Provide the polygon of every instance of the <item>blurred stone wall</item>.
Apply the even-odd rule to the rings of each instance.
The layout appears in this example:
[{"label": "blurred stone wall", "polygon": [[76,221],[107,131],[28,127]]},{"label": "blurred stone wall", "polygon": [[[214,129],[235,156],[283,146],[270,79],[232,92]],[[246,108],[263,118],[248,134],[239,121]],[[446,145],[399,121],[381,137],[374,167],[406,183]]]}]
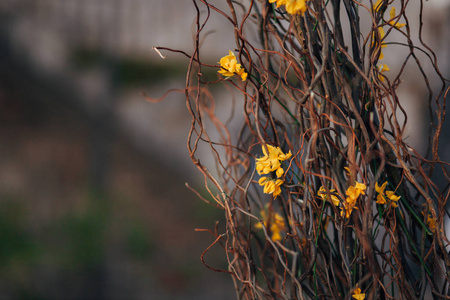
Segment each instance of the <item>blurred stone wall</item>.
[{"label": "blurred stone wall", "polygon": [[[206,205],[184,186],[186,182],[201,189],[202,181],[187,156],[186,141],[189,119],[182,94],[171,96],[161,104],[149,104],[142,95],[143,90],[153,96],[160,96],[166,89],[184,86],[184,67],[174,54],[161,64],[161,58],[150,48],[158,43],[188,51],[192,44],[189,34],[193,16],[187,1],[10,1],[0,0],[0,134],[2,138],[0,150],[0,293],[4,299],[229,299],[233,291],[229,276],[215,276],[201,264],[200,255],[209,245],[211,237],[193,229],[209,227],[222,218],[220,211]],[[225,266],[223,257],[207,256],[220,267]]]},{"label": "blurred stone wall", "polygon": [[[163,46],[176,48],[191,52],[193,43],[192,39],[196,12],[192,1],[187,0],[49,0],[1,0],[0,5],[0,11],[27,18],[36,27],[48,28],[58,35],[71,47],[84,47],[118,55],[137,55],[147,59],[151,58],[152,46]],[[208,30],[212,30],[216,33],[210,36],[202,49],[206,55],[216,59],[216,54],[233,45],[226,45],[227,39],[232,38],[232,31],[224,18],[213,18]],[[223,9],[227,2],[215,0],[209,2]],[[205,7],[201,5],[200,10],[205,11]]]}]

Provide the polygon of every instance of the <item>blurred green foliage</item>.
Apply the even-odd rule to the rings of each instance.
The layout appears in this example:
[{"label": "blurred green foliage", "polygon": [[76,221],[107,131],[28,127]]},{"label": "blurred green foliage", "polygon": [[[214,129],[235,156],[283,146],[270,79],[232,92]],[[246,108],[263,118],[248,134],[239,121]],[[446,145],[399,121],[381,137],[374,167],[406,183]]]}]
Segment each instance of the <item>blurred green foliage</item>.
[{"label": "blurred green foliage", "polygon": [[8,199],[3,199],[0,203],[0,267],[1,273],[8,272],[20,265],[27,264],[36,258],[37,251],[36,242],[27,228],[26,219],[26,213],[23,205],[19,202]]},{"label": "blurred green foliage", "polygon": [[117,80],[120,87],[127,87],[139,85],[145,85],[159,83],[178,77],[184,77],[187,66],[183,64],[171,63],[167,61],[161,62],[155,62],[138,58],[129,57],[125,57],[117,59],[107,55],[101,52],[84,49],[78,49],[73,52],[71,61],[73,65],[82,70],[104,65],[106,67],[114,68],[113,73],[117,74]]},{"label": "blurred green foliage", "polygon": [[79,267],[99,264],[103,261],[105,252],[105,235],[107,223],[107,215],[103,212],[93,211],[89,210],[82,214],[70,214],[59,221],[57,226],[53,228],[57,233],[52,237],[59,237],[57,242],[59,245],[58,254],[61,262],[70,266],[75,266]]},{"label": "blurred green foliage", "polygon": [[125,232],[126,238],[126,245],[127,251],[131,256],[133,258],[137,260],[145,260],[149,259],[152,253],[156,246],[154,237],[149,233],[146,227],[137,220],[133,220],[127,227]]},{"label": "blurred green foliage", "polygon": [[[118,257],[134,262],[147,264],[152,258],[152,253],[156,246],[153,238],[144,222],[140,218],[135,208],[125,213],[116,207],[113,202],[118,199],[98,198],[92,195],[87,197],[86,202],[78,208],[70,210],[58,217],[32,224],[32,214],[22,201],[1,199],[0,204],[0,279],[2,283],[0,291],[12,299],[51,299],[52,292],[59,291],[69,287],[85,285],[84,280],[91,280],[91,272],[103,272],[106,264],[111,263],[111,247],[122,245],[119,249],[120,253]],[[61,274],[55,283],[64,285],[59,287],[50,287],[44,291],[40,291],[39,285],[48,285],[52,274]],[[42,298],[42,292],[49,294]],[[82,294],[86,290],[75,291]]]},{"label": "blurred green foliage", "polygon": [[[152,85],[165,82],[179,78],[184,78],[186,74],[188,60],[184,60],[181,64],[179,60],[156,60],[144,59],[137,57],[124,57],[116,58],[99,51],[84,49],[77,49],[72,52],[71,63],[77,68],[83,70],[95,67],[102,66],[112,68],[112,73],[116,75],[117,84],[122,88],[146,85]],[[203,78],[210,80],[218,80],[217,69],[204,67],[202,70]],[[214,64],[217,62],[210,62]]]}]

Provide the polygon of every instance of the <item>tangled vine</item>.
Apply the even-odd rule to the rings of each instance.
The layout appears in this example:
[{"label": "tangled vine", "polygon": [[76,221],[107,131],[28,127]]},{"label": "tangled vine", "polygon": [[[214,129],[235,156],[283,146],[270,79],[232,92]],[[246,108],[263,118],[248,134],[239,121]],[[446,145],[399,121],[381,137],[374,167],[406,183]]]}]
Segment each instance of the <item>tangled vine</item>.
[{"label": "tangled vine", "polygon": [[[423,0],[417,15],[407,15],[408,0],[361,0],[256,0],[226,1],[228,9],[222,10],[205,0],[191,0],[197,12],[194,52],[190,53],[158,46],[157,51],[174,51],[189,57],[185,91],[186,105],[193,118],[187,144],[192,161],[205,176],[205,186],[214,200],[210,202],[224,211],[226,227],[208,231],[214,235],[214,241],[201,258],[214,246],[221,245],[228,261],[228,269],[218,270],[205,263],[212,270],[230,274],[235,284],[237,297],[243,299],[450,299],[450,268],[449,245],[443,221],[449,217],[446,207],[450,191],[449,184],[438,186],[432,178],[437,173],[449,183],[448,164],[439,158],[439,138],[443,128],[448,82],[440,73],[435,54],[422,39]],[[417,79],[427,88],[430,123],[427,152],[422,154],[407,143],[405,136],[408,119],[397,92],[407,67],[413,65],[418,71]],[[205,28],[212,18],[224,18],[234,27],[235,45],[216,63],[202,60],[200,45],[206,35]],[[233,130],[215,114],[214,98],[208,87],[220,84],[237,92],[240,97],[229,96],[231,109],[242,113],[229,118],[241,123],[241,130]],[[208,170],[198,153],[199,145],[207,145],[213,152],[218,171]],[[390,67],[384,61],[386,55],[400,47],[405,53],[398,68]],[[408,18],[418,18],[418,28],[413,29]],[[430,72],[440,88],[436,90],[430,84]],[[215,70],[213,78],[205,75],[205,70]],[[206,121],[214,125],[214,131],[206,126]],[[394,31],[400,38],[390,40]],[[211,130],[218,138],[211,138]]]}]

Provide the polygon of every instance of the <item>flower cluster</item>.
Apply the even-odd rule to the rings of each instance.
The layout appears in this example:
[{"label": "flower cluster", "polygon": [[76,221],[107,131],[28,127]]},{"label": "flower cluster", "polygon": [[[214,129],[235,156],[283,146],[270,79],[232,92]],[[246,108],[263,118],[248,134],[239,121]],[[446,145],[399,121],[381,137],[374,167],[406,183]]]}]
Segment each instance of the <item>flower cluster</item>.
[{"label": "flower cluster", "polygon": [[243,68],[241,64],[237,62],[236,56],[234,54],[230,49],[229,51],[229,55],[225,56],[221,58],[219,63],[220,63],[222,69],[218,71],[221,74],[226,77],[230,77],[236,75],[237,75],[241,76],[242,82],[246,80],[248,75]]},{"label": "flower cluster", "polygon": [[[335,189],[329,189],[331,200],[331,201],[335,206],[339,206],[340,201],[339,201],[338,197],[332,194],[333,193],[337,192],[336,191]],[[321,197],[324,201],[327,200],[328,197],[326,189],[322,186],[319,188],[319,192],[318,190],[317,195]]]},{"label": "flower cluster", "polygon": [[269,152],[268,154],[265,147],[263,144],[262,149],[264,156],[256,159],[256,169],[259,174],[268,174],[275,171],[277,176],[280,177],[284,174],[284,170],[281,166],[281,162],[289,159],[292,155],[291,150],[285,155],[280,148],[269,145],[266,145]]},{"label": "flower cluster", "polygon": [[[256,159],[256,169],[259,174],[268,174],[275,171],[277,178],[279,178],[284,174],[284,170],[281,165],[281,162],[289,159],[292,155],[291,150],[286,154],[282,152],[282,151],[279,147],[275,147],[270,145],[265,145],[267,146],[268,154],[265,147],[263,144],[262,149],[264,156]],[[274,179],[267,177],[261,177],[259,180],[259,184],[264,187],[263,193],[272,194],[276,198],[281,192],[280,186],[285,182],[281,179]]]},{"label": "flower cluster", "polygon": [[267,194],[273,194],[274,198],[276,198],[280,193],[281,195],[281,187],[280,187],[284,182],[283,180],[279,179],[273,179],[266,177],[261,177],[258,182],[260,186],[264,186],[263,192]]},{"label": "flower cluster", "polygon": [[[271,213],[268,217],[266,213],[263,209],[260,213],[261,213],[261,218],[263,219],[264,227],[266,227],[270,225],[271,239],[274,241],[280,241],[282,240],[281,231],[285,231],[286,230],[286,226],[284,220],[284,219],[280,214],[276,213]],[[259,229],[263,229],[262,228],[263,225],[261,223],[257,223],[256,225],[255,223],[255,228]]]},{"label": "flower cluster", "polygon": [[[407,24],[403,23],[399,23],[398,21],[393,21],[396,17],[396,12],[395,7],[392,7],[389,14],[390,14],[390,21],[388,21],[388,24],[395,27],[395,28],[399,29],[405,26]],[[379,73],[378,77],[380,81],[384,81],[384,77],[382,74],[385,72],[390,71],[390,69],[386,64],[382,63],[381,64],[377,66],[378,71]],[[378,0],[373,6],[373,8],[375,12],[379,12],[379,11],[383,5],[383,0]],[[382,27],[378,27],[378,32],[380,36],[380,40],[383,40],[385,35],[384,29]],[[379,60],[382,60],[384,58],[384,54],[381,50],[380,53]],[[383,41],[381,44],[381,49],[385,48],[387,46]],[[373,36],[373,39],[375,39],[375,36]]]},{"label": "flower cluster", "polygon": [[365,196],[366,185],[362,183],[356,182],[354,186],[350,186],[346,191],[347,196],[345,200],[341,209],[341,216],[344,216],[344,212],[345,214],[345,218],[349,218],[353,209],[357,209],[356,204],[357,200],[361,194]]},{"label": "flower cluster", "polygon": [[276,3],[277,7],[279,7],[284,4],[286,10],[289,14],[294,15],[298,13],[304,14],[307,9],[306,1],[309,1],[307,0],[269,0],[270,3]]},{"label": "flower cluster", "polygon": [[397,203],[400,198],[400,196],[395,195],[395,191],[385,191],[386,185],[387,185],[387,181],[383,183],[381,187],[377,185],[379,184],[377,182],[375,185],[375,189],[378,194],[376,202],[378,204],[387,204],[387,200],[388,198],[391,202],[392,207],[398,207]]}]

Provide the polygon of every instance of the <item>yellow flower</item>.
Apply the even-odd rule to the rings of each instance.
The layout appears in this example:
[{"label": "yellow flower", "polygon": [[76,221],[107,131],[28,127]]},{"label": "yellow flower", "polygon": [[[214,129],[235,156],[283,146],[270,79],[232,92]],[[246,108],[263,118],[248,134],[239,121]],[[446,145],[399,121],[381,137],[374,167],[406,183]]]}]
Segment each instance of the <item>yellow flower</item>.
[{"label": "yellow flower", "polygon": [[276,2],[277,7],[281,7],[279,6],[284,5],[286,10],[289,14],[294,15],[298,13],[304,14],[307,9],[306,2],[307,0],[269,0],[270,4]]},{"label": "yellow flower", "polygon": [[256,159],[256,169],[259,174],[268,174],[275,171],[277,176],[277,177],[281,177],[285,173],[281,166],[281,161],[289,159],[292,155],[291,150],[285,155],[280,148],[269,145],[266,145],[269,153],[266,152],[266,147],[262,146],[262,149],[264,156]]},{"label": "yellow flower", "polygon": [[[279,214],[275,212],[268,217],[265,211],[260,211],[261,216],[262,220],[263,218],[264,227],[267,227],[270,222],[270,231],[273,235],[271,237],[273,241],[280,241],[282,240],[281,231],[285,231],[286,230],[286,226],[284,220],[284,218]],[[260,223],[256,223],[254,228],[261,229],[262,229],[262,224]]]},{"label": "yellow flower", "polygon": [[352,202],[356,201],[358,197],[362,194],[364,195],[365,193],[366,185],[362,183],[357,182],[356,181],[355,186],[350,186],[346,191],[346,195],[348,196],[346,199],[347,202]]},{"label": "yellow flower", "polygon": [[346,171],[346,175],[349,177],[351,173],[350,170],[350,168],[348,167],[344,167],[345,171]]},{"label": "yellow flower", "polygon": [[[334,190],[336,189],[329,189],[330,193],[331,195],[331,199],[332,203],[336,206],[339,206],[340,201],[339,201],[338,197],[332,194],[331,193],[337,192]],[[319,196],[324,200],[326,200],[328,198],[326,190],[322,185],[317,193],[318,197]]]},{"label": "yellow flower", "polygon": [[378,194],[376,203],[379,204],[386,204],[388,198],[391,202],[391,206],[395,208],[398,207],[397,201],[402,197],[395,195],[395,191],[385,191],[386,185],[387,185],[387,181],[386,181],[381,185],[383,186],[379,187],[377,182],[375,185],[375,189]]},{"label": "yellow flower", "polygon": [[342,207],[341,208],[341,216],[344,216],[344,212],[345,214],[345,218],[349,218],[351,214],[353,209],[359,209],[356,206],[356,201],[352,202],[346,202],[348,201],[344,202],[344,206]]},{"label": "yellow flower", "polygon": [[283,168],[279,167],[276,171],[276,174],[278,178],[282,176],[284,173],[284,172]]},{"label": "yellow flower", "polygon": [[366,185],[362,183],[356,182],[355,184],[355,188],[359,190],[360,192],[360,194],[365,195]]},{"label": "yellow flower", "polygon": [[[379,37],[380,35],[380,41],[382,41],[384,39],[385,35],[384,29],[382,27],[378,27]],[[375,32],[373,32],[372,41],[372,46],[374,46],[376,38],[376,36]],[[381,61],[384,57],[384,55],[382,51],[380,51],[379,61],[380,59]],[[384,43],[386,42],[381,42],[381,49],[385,48],[388,46]]]},{"label": "yellow flower", "polygon": [[[390,71],[390,69],[387,65],[382,63],[382,64],[379,65],[378,68],[379,73],[381,73],[385,72]],[[379,74],[378,75],[378,77],[380,81],[384,81],[385,79],[383,75]]]},{"label": "yellow flower", "polygon": [[375,188],[376,192],[380,193],[378,194],[376,203],[379,204],[386,204],[386,199],[384,193],[385,187],[386,189],[387,182],[387,181],[383,183],[381,187],[379,187],[377,182],[376,181]]},{"label": "yellow flower", "polygon": [[377,11],[381,8],[382,4],[382,2],[385,0],[378,0],[373,6],[374,11],[377,12],[379,12]]},{"label": "yellow flower", "polygon": [[225,56],[220,59],[220,64],[223,69],[219,70],[219,74],[220,73],[224,76],[233,76],[237,69],[237,64],[238,66],[237,60],[233,52],[229,50],[229,55]]},{"label": "yellow flower", "polygon": [[[389,24],[396,27],[398,29],[399,29],[405,26],[407,24],[405,23],[399,23],[395,21],[390,21]],[[393,19],[397,16],[396,15],[395,7],[392,7],[390,11],[390,19]]]},{"label": "yellow flower", "polygon": [[394,208],[398,207],[397,201],[401,198],[400,196],[396,196],[394,192],[395,191],[386,191],[386,196],[391,200],[391,204]]},{"label": "yellow flower", "polygon": [[347,199],[349,199],[348,202],[352,200],[352,199],[356,200],[359,196],[359,190],[354,187],[355,186],[350,186],[346,191]]},{"label": "yellow flower", "polygon": [[[381,9],[383,3],[381,3],[385,0],[378,0],[373,6],[374,11],[377,12]],[[391,21],[388,23],[392,26],[395,26],[398,30],[406,25],[406,23],[399,23],[395,21]],[[396,16],[396,12],[395,7],[392,7],[389,14],[390,14],[390,19],[394,19]]]},{"label": "yellow flower", "polygon": [[353,295],[352,296],[354,299],[359,300],[364,300],[365,298],[365,293],[361,293],[361,289],[360,288],[356,288]]},{"label": "yellow flower", "polygon": [[226,77],[230,77],[236,75],[236,74],[240,76],[243,81],[245,81],[248,75],[242,67],[241,64],[238,63],[236,58],[234,54],[230,49],[229,51],[229,55],[222,57],[219,62],[222,68],[222,69],[218,71],[221,74]]},{"label": "yellow flower", "polygon": [[349,218],[351,213],[353,209],[357,209],[356,204],[358,198],[361,194],[365,195],[366,185],[362,183],[356,182],[354,186],[349,186],[347,190],[346,191],[346,195],[348,196],[343,203],[343,207],[341,209],[341,216],[343,216],[345,211],[345,218]]},{"label": "yellow flower", "polygon": [[281,7],[279,6],[286,4],[287,0],[269,0],[269,3],[273,3],[276,2],[277,7]]},{"label": "yellow flower", "polygon": [[284,181],[280,179],[271,179],[267,177],[261,177],[258,182],[260,186],[264,186],[263,192],[267,194],[273,194],[274,198],[276,198],[280,193],[281,195],[281,190],[280,186],[284,183]]},{"label": "yellow flower", "polygon": [[305,0],[287,0],[285,6],[287,12],[292,15],[296,14],[300,12],[303,15],[307,9],[306,2]]}]

